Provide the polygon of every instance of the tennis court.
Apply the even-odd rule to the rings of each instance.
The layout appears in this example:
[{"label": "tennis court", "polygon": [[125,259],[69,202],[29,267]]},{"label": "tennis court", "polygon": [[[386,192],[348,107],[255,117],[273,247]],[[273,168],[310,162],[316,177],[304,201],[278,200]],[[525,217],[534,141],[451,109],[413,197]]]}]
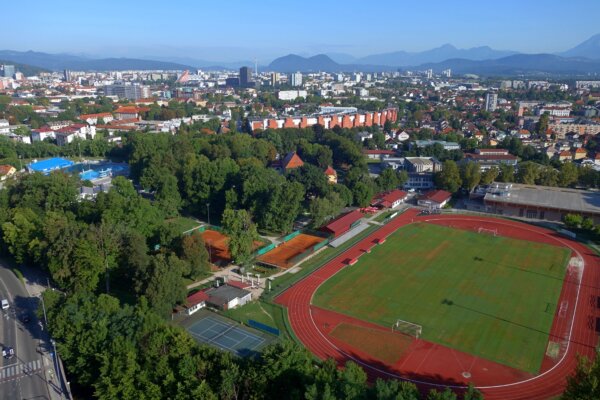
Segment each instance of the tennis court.
[{"label": "tennis court", "polygon": [[197,340],[203,343],[215,346],[223,350],[229,351],[240,356],[247,356],[257,351],[265,343],[266,339],[252,333],[235,323],[209,316],[201,319],[195,322],[187,328],[188,332]]},{"label": "tennis court", "polygon": [[258,257],[257,260],[262,263],[283,268],[288,268],[300,261],[296,258],[324,240],[326,238],[304,234],[300,234],[292,239],[279,245],[272,250]]}]

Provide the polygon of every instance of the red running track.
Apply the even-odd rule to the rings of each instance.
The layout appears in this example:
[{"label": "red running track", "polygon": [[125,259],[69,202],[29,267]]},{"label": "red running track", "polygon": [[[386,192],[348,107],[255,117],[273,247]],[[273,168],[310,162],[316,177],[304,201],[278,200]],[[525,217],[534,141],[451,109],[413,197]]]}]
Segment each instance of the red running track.
[{"label": "red running track", "polygon": [[[287,306],[290,323],[299,340],[312,352],[321,359],[332,357],[342,364],[350,359],[362,365],[371,378],[380,377],[392,377],[414,381],[422,388],[449,386],[459,390],[469,382],[473,382],[483,393],[487,399],[546,399],[560,394],[564,389],[566,378],[574,369],[577,363],[577,354],[593,357],[597,338],[592,326],[598,313],[594,299],[600,295],[600,290],[595,284],[600,281],[599,258],[585,246],[546,229],[514,221],[494,218],[460,215],[440,215],[417,217],[418,210],[410,209],[376,231],[293,286],[278,297],[277,302]],[[545,356],[539,375],[532,376],[505,366],[423,340],[415,340],[406,355],[392,366],[370,358],[363,352],[331,338],[327,335],[339,322],[346,321],[365,326],[365,322],[318,308],[311,305],[313,295],[321,284],[347,265],[347,261],[358,257],[402,226],[414,221],[439,224],[461,229],[476,230],[480,227],[497,230],[498,235],[568,247],[584,259],[585,266],[581,282],[574,276],[566,276],[558,304],[567,304],[566,313],[559,315],[558,309],[550,333],[550,340],[563,343],[557,360]],[[467,378],[461,373],[466,371],[472,375]]]}]

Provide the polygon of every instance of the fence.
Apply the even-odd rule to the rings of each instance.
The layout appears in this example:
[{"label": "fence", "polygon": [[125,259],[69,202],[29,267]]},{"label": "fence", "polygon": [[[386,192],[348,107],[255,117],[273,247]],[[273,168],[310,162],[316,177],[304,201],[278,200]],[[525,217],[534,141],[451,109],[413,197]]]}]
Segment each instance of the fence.
[{"label": "fence", "polygon": [[282,237],[282,242],[284,243],[292,239],[297,236],[301,233],[301,230],[299,230],[294,232],[293,232],[289,234],[283,238]]},{"label": "fence", "polygon": [[255,256],[259,256],[264,254],[268,252],[276,247],[276,244],[272,243],[268,245],[257,250],[255,254]]},{"label": "fence", "polygon": [[248,320],[248,325],[253,328],[261,330],[274,335],[279,336],[280,334],[280,330],[278,329],[262,323],[251,319]]}]

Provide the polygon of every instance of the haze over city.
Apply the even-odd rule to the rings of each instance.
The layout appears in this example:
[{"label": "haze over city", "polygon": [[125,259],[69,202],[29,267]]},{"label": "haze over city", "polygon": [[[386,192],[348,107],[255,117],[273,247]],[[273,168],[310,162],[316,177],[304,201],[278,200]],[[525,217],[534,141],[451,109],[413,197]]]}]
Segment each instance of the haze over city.
[{"label": "haze over city", "polygon": [[[556,53],[570,48],[599,32],[600,2],[581,0],[568,1],[552,0],[542,2],[509,0],[500,3],[484,1],[444,1],[410,2],[387,0],[374,3],[362,1],[318,1],[286,2],[269,0],[256,2],[237,0],[213,1],[186,1],[167,4],[159,0],[84,2],[72,0],[34,2],[35,13],[27,12],[26,24],[21,18],[8,18],[3,21],[3,31],[13,33],[0,37],[0,49],[75,54],[97,57],[190,57],[223,62],[258,58],[260,63],[268,64],[274,58],[290,53],[309,55],[321,53],[343,53],[358,57],[390,51],[423,51],[449,43],[461,49],[485,45],[500,50],[510,50],[527,53]],[[22,2],[5,2],[2,7],[5,15],[21,15],[24,11]]]}]

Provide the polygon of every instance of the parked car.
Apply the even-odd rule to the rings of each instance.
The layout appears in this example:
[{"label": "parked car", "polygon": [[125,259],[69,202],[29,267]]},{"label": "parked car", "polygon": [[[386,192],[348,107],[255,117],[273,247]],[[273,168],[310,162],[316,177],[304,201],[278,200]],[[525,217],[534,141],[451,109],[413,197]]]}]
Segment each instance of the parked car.
[{"label": "parked car", "polygon": [[7,299],[3,299],[1,302],[1,306],[2,310],[6,310],[10,308],[9,303]]}]

